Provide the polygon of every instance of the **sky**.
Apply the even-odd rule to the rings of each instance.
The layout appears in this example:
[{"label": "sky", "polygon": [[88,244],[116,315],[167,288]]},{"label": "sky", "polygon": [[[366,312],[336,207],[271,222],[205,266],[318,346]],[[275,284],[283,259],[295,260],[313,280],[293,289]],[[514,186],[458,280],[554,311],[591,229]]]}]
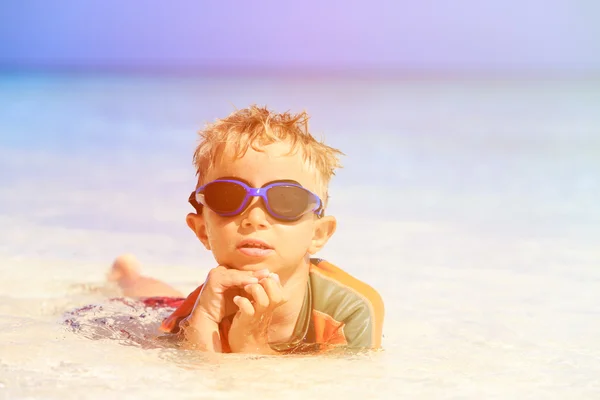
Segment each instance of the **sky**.
[{"label": "sky", "polygon": [[0,5],[0,69],[118,69],[209,70],[369,71],[442,73],[446,71],[462,73],[595,73],[600,71],[600,0],[474,0],[366,1],[314,0],[296,1],[254,0],[169,1],[159,0],[63,0],[52,2],[45,0],[1,0]]}]

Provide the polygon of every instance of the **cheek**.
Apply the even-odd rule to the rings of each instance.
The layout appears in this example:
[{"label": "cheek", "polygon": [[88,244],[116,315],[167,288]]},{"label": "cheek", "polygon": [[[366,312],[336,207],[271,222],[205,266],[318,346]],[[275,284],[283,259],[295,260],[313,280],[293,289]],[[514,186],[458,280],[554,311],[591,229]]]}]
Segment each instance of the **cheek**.
[{"label": "cheek", "polygon": [[283,236],[288,238],[285,241],[286,247],[298,249],[298,251],[308,249],[312,241],[313,233],[313,224],[307,222],[306,224],[302,224],[294,227],[291,231],[292,232],[288,232]]},{"label": "cheek", "polygon": [[225,224],[219,220],[213,215],[206,217],[206,233],[210,244],[212,249],[216,249],[220,247],[224,247],[227,242],[227,224]]},{"label": "cheek", "polygon": [[234,245],[232,240],[228,234],[226,227],[212,225],[208,225],[211,227],[207,227],[207,234],[211,252],[212,252],[213,256],[217,262],[222,265],[228,265],[232,264],[232,256],[234,249]]}]

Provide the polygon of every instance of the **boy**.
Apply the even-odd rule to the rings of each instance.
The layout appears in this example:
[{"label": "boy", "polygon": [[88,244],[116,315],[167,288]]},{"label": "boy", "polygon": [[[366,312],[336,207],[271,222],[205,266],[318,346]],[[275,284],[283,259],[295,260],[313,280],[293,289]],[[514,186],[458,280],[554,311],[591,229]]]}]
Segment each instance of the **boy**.
[{"label": "boy", "polygon": [[[235,352],[265,354],[287,353],[339,345],[355,348],[380,348],[383,318],[383,302],[376,291],[328,262],[310,257],[323,248],[336,229],[336,218],[325,215],[328,183],[339,163],[340,151],[315,140],[308,132],[308,114],[274,113],[266,108],[251,106],[206,126],[200,134],[202,139],[193,156],[198,176],[197,187],[189,199],[196,212],[187,215],[186,222],[206,249],[212,251],[218,265],[209,272],[205,282],[185,299],[165,301],[178,307],[160,326],[164,332],[177,335],[189,346],[211,352]],[[114,264],[111,278],[119,283],[128,297],[177,296],[178,292],[163,283],[138,275],[133,258],[121,256]],[[166,299],[147,298],[145,304],[157,304]]]}]

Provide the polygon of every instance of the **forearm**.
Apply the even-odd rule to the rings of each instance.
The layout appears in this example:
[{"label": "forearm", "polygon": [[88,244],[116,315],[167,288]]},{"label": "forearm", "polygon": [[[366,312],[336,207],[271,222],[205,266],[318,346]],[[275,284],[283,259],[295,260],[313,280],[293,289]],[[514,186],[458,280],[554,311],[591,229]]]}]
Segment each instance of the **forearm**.
[{"label": "forearm", "polygon": [[273,350],[268,344],[248,343],[238,347],[232,346],[231,351],[233,353],[251,354],[264,355],[280,355],[283,353]]},{"label": "forearm", "polygon": [[180,333],[184,346],[190,348],[208,352],[222,352],[222,348],[219,327],[217,323],[207,318],[194,318],[188,317],[180,322]]}]

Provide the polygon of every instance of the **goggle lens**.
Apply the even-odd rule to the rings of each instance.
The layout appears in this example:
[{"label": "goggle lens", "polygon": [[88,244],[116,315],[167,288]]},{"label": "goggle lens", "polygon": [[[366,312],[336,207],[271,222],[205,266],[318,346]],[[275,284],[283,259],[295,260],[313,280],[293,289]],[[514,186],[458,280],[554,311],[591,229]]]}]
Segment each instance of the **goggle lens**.
[{"label": "goggle lens", "polygon": [[203,191],[205,204],[211,209],[217,213],[222,214],[227,214],[235,212],[242,204],[246,196],[246,192],[245,188],[238,184],[233,182],[216,181],[206,185]]},{"label": "goggle lens", "polygon": [[266,193],[269,205],[273,212],[285,218],[295,218],[303,214],[313,206],[316,205],[314,201],[310,201],[311,194],[304,189],[296,186],[275,186],[268,189]]}]

